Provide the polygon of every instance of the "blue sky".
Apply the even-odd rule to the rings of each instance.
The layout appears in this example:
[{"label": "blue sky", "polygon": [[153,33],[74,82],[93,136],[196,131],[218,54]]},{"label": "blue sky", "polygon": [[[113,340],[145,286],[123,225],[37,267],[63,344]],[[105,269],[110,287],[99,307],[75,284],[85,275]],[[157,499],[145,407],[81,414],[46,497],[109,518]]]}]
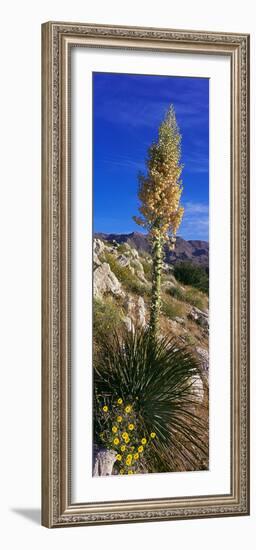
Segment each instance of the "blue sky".
[{"label": "blue sky", "polygon": [[137,176],[139,171],[145,171],[145,162],[148,148],[157,137],[158,128],[170,104],[174,105],[177,119],[182,136],[183,190],[181,202],[185,209],[184,217],[178,233],[182,238],[208,240],[209,182],[209,80],[201,78],[174,77],[104,73],[93,73],[93,176],[94,198],[94,232],[128,233],[142,230],[132,219],[132,215],[137,215],[139,203],[137,196],[138,181]]}]

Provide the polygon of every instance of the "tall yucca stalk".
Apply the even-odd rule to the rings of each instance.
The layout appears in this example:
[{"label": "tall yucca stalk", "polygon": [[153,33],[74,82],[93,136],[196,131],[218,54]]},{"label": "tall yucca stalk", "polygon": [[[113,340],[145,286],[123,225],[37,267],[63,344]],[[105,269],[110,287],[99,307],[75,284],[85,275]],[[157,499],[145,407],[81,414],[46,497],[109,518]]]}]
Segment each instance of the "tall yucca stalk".
[{"label": "tall yucca stalk", "polygon": [[150,438],[150,433],[155,432],[156,436],[149,448],[149,453],[146,467],[149,472],[173,471],[203,469],[207,468],[208,452],[207,417],[205,405],[198,401],[193,387],[199,371],[199,366],[196,360],[186,347],[180,348],[175,341],[167,338],[151,340],[150,331],[137,330],[133,333],[128,333],[121,337],[116,334],[112,341],[106,339],[102,341],[101,352],[98,357],[94,370],[95,412],[95,440],[100,442],[100,434],[103,429],[98,411],[99,403],[111,406],[111,402],[116,402],[121,398],[123,402],[132,404],[136,427],[138,431]]},{"label": "tall yucca stalk", "polygon": [[174,108],[172,104],[159,128],[157,142],[153,143],[149,149],[146,163],[147,171],[146,175],[140,174],[138,195],[141,205],[139,209],[141,217],[134,217],[135,222],[148,230],[152,245],[152,293],[150,323],[151,335],[155,336],[157,332],[161,307],[161,280],[164,244],[170,239],[172,248],[174,245],[176,232],[181,222],[184,210],[180,205],[180,199],[182,191],[181,173],[183,168],[180,162],[181,156],[181,136],[177,123]]}]

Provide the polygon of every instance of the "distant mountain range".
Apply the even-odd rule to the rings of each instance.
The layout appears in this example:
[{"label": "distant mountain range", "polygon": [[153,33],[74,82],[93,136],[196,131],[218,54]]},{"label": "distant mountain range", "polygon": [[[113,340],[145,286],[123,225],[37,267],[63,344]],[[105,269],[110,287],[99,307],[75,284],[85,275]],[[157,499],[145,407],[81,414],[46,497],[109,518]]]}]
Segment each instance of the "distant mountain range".
[{"label": "distant mountain range", "polygon": [[[177,237],[176,243],[174,251],[170,251],[167,246],[165,247],[166,261],[169,263],[174,263],[188,261],[205,267],[209,267],[209,244],[207,241],[197,240],[186,240],[180,237]],[[95,233],[95,237],[110,242],[115,241],[119,244],[123,243],[127,243],[139,251],[150,252],[150,244],[147,235],[139,232],[133,232],[128,234],[117,234],[113,233],[109,234],[103,233]]]}]

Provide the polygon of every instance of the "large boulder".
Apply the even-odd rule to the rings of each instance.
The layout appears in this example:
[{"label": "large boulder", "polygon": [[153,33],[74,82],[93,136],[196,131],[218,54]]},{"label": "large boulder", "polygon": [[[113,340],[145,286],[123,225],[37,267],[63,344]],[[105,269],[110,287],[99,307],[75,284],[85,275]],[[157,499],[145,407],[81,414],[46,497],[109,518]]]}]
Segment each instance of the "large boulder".
[{"label": "large boulder", "polygon": [[193,376],[191,380],[190,379],[191,387],[191,391],[194,397],[198,403],[201,403],[203,401],[204,397],[204,386],[203,381],[200,375],[199,374],[194,376]]},{"label": "large boulder", "polygon": [[104,262],[96,268],[94,272],[93,283],[93,290],[95,298],[101,298],[105,294],[111,293],[115,296],[123,297],[124,293],[121,285],[114,273],[112,272],[108,263]]},{"label": "large boulder", "polygon": [[102,449],[95,446],[93,455],[94,453],[93,476],[95,477],[113,475],[113,467],[116,459],[117,452],[111,449]]},{"label": "large boulder", "polygon": [[[136,298],[129,296],[127,296],[124,306],[127,314],[124,321],[128,329],[129,330],[133,330],[135,326],[141,327],[145,327],[147,323],[146,322],[146,309],[144,299],[141,297]],[[131,325],[129,322],[130,319]]]},{"label": "large boulder", "polygon": [[103,252],[104,254],[105,247],[104,243],[99,239],[94,239],[93,244],[93,262],[94,270],[97,266],[98,268],[101,264],[99,257]]},{"label": "large boulder", "polygon": [[129,257],[128,257],[123,254],[122,254],[117,257],[117,259],[118,263],[123,267],[131,266],[130,265],[130,261]]},{"label": "large boulder", "polygon": [[209,317],[208,312],[205,312],[195,307],[192,307],[189,313],[188,317],[202,327],[208,330],[209,328]]},{"label": "large boulder", "polygon": [[200,361],[200,364],[202,371],[208,373],[209,369],[209,352],[208,350],[198,346],[197,348],[196,346],[196,351]]}]

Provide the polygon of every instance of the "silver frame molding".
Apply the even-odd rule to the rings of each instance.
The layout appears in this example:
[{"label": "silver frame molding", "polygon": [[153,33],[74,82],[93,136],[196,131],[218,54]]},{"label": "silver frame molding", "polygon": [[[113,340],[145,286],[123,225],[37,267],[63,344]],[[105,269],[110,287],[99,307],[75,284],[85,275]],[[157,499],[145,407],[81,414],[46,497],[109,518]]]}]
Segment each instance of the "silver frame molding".
[{"label": "silver frame molding", "polygon": [[[119,523],[243,515],[249,514],[249,34],[224,33],[85,24],[49,22],[42,25],[42,524],[47,527]],[[77,46],[139,50],[178,52],[199,54],[229,55],[231,63],[231,235],[231,351],[231,494],[177,498],[71,504],[71,440],[70,419],[71,415],[70,388],[71,365],[70,356],[71,265],[70,212],[71,189],[70,158],[70,49]]]}]

